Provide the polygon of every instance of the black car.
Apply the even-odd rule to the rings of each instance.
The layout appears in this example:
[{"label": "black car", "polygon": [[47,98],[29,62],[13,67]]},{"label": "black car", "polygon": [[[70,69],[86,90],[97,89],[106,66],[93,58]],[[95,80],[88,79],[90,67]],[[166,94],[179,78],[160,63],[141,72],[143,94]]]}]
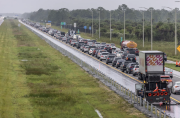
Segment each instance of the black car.
[{"label": "black car", "polygon": [[122,58],[120,57],[115,57],[112,62],[112,66],[114,67],[116,65],[117,61],[118,60]]},{"label": "black car", "polygon": [[121,65],[125,60],[123,59],[118,59],[116,63],[116,68],[120,67]]},{"label": "black car", "polygon": [[79,42],[76,46],[77,49],[79,49],[83,44],[84,46],[84,42]]},{"label": "black car", "polygon": [[125,52],[124,52],[122,53],[122,57],[120,58],[125,59],[126,57],[129,53]]},{"label": "black car", "polygon": [[125,47],[124,52],[132,54],[136,54],[136,48],[126,48]]},{"label": "black car", "polygon": [[124,59],[127,61],[137,62],[136,61],[136,55],[134,54],[127,54],[126,58]]},{"label": "black car", "polygon": [[106,58],[106,64],[111,63],[112,63],[112,62],[114,59],[116,55],[114,54],[108,54]]},{"label": "black car", "polygon": [[105,46],[104,49],[108,51],[106,52],[112,53],[112,48],[109,46]]},{"label": "black car", "polygon": [[126,66],[130,63],[132,63],[132,61],[126,61],[122,62],[122,64],[120,65],[120,69],[123,73],[126,69]]},{"label": "black car", "polygon": [[126,73],[132,74],[130,73],[132,72],[134,67],[136,64],[137,63],[129,63],[126,68]]}]

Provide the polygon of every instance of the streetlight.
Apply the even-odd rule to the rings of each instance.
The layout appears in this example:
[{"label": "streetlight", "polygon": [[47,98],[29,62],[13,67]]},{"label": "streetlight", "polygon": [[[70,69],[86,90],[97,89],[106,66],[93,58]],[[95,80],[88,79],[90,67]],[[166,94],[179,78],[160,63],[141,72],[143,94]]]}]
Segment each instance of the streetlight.
[{"label": "streetlight", "polygon": [[100,9],[99,11],[99,40],[100,38]]},{"label": "streetlight", "polygon": [[124,41],[125,39],[125,9],[124,11]]},{"label": "streetlight", "polygon": [[[142,12],[143,14],[143,48],[144,46],[144,11]],[[140,8],[141,8],[141,7],[140,6]]]},{"label": "streetlight", "polygon": [[92,11],[92,38],[93,36],[93,9]]},{"label": "streetlight", "polygon": [[110,42],[111,40],[111,9],[110,11]]},{"label": "streetlight", "polygon": [[[151,10],[151,51],[153,48],[153,34],[152,21],[152,8]],[[139,7],[142,8],[147,9],[148,11],[148,9],[144,7]]]}]

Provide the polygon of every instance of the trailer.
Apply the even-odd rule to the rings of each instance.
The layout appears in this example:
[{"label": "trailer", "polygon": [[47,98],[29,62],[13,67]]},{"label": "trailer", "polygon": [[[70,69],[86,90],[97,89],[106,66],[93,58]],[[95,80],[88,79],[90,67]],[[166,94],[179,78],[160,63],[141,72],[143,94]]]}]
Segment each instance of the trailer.
[{"label": "trailer", "polygon": [[166,104],[171,102],[170,101],[171,89],[173,84],[171,79],[167,80],[161,79],[161,75],[164,75],[164,53],[160,51],[140,51],[139,56],[139,70],[138,79],[143,80],[143,84],[136,84],[135,88],[136,92],[137,95],[142,97],[146,99],[149,103],[158,102],[162,102]]}]

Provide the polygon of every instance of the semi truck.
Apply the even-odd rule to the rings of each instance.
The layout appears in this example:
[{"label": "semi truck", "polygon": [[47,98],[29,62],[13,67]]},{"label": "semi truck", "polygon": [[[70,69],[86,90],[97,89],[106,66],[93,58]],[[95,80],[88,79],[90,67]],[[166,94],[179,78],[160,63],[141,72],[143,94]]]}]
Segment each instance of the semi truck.
[{"label": "semi truck", "polygon": [[144,98],[150,103],[157,102],[162,102],[166,104],[171,102],[170,98],[172,85],[172,80],[170,79],[167,80],[161,79],[161,75],[164,75],[165,68],[164,67],[164,53],[160,51],[140,51],[139,56],[139,68],[138,79],[143,80],[143,84],[136,84],[136,94]]}]

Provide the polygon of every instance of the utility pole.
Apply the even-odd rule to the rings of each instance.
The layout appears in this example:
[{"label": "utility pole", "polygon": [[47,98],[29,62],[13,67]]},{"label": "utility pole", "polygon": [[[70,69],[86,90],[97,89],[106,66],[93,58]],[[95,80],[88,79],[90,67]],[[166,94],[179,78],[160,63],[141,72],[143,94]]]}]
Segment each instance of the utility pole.
[{"label": "utility pole", "polygon": [[152,47],[153,45],[152,46],[153,40],[153,36],[152,32],[153,34],[152,23],[152,8],[151,11],[151,50],[154,48]]},{"label": "utility pole", "polygon": [[143,13],[143,48],[144,46],[144,11]]},{"label": "utility pole", "polygon": [[92,38],[93,36],[93,9],[92,11]]},{"label": "utility pole", "polygon": [[177,48],[176,50],[177,46],[177,13],[176,12],[177,12],[175,8],[175,54],[176,56],[177,54]]}]

